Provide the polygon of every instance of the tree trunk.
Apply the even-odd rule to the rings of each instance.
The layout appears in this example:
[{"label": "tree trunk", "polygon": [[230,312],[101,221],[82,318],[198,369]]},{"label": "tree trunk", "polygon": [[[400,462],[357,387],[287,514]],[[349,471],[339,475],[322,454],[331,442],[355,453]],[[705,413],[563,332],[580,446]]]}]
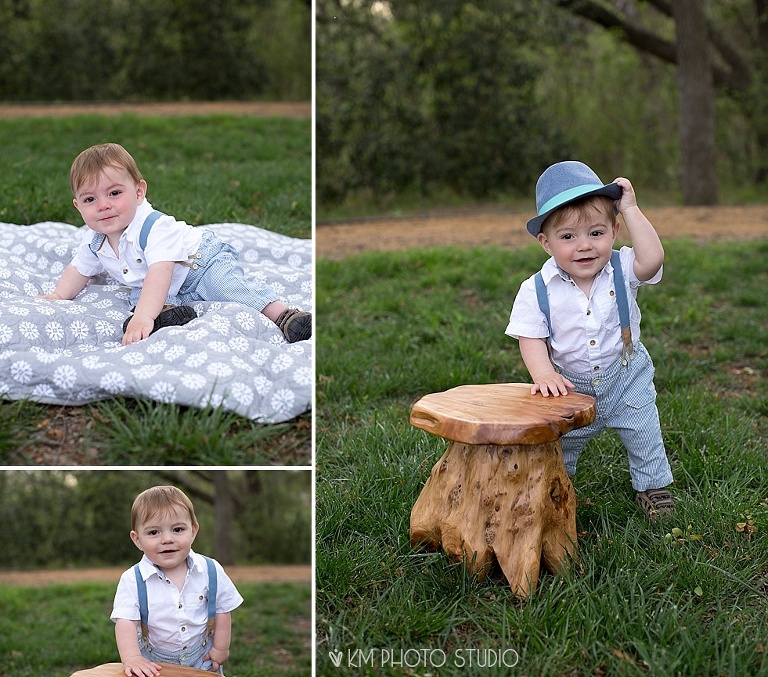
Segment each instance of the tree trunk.
[{"label": "tree trunk", "polygon": [[553,442],[528,445],[475,445],[453,442],[435,466],[411,512],[410,525],[410,544],[435,549],[441,546],[451,559],[465,564],[469,571],[483,578],[493,564],[497,562],[515,594],[524,598],[536,589],[541,566],[555,573],[568,569],[572,560],[576,560],[577,538],[575,518],[576,502],[574,491],[563,464],[560,439]]},{"label": "tree trunk", "polygon": [[213,471],[215,498],[214,506],[215,526],[215,557],[223,565],[234,565],[234,552],[232,530],[234,517],[233,502],[227,471]]},{"label": "tree trunk", "polygon": [[703,4],[698,0],[676,0],[672,3],[676,28],[677,72],[680,110],[679,119],[683,198],[686,205],[716,205],[718,191],[716,165],[714,89],[708,31]]}]

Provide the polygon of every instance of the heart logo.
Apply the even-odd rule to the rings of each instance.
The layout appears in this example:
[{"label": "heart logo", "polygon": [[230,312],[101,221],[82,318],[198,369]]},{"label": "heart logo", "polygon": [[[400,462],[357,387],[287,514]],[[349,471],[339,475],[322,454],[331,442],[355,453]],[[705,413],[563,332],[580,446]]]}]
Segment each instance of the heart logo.
[{"label": "heart logo", "polygon": [[328,654],[332,662],[337,669],[340,665],[341,661],[343,655],[341,651],[335,651],[337,652],[330,651]]}]

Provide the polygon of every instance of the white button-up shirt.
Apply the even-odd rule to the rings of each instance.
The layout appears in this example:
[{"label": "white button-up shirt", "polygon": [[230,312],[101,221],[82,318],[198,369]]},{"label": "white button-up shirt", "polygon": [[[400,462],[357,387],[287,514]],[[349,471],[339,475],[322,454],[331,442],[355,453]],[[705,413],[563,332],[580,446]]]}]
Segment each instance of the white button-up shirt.
[{"label": "white button-up shirt", "polygon": [[[557,265],[553,257],[542,266],[541,274],[548,291],[551,321],[553,327],[551,345],[553,363],[562,370],[577,374],[598,374],[612,364],[620,357],[622,349],[621,328],[615,295],[613,267],[610,261],[594,279],[589,298]],[[546,338],[550,334],[544,313],[540,310],[536,294],[534,275],[523,282],[514,303],[505,333],[515,338]],[[641,315],[636,299],[638,286],[657,283],[662,277],[662,268],[648,281],[641,283],[633,272],[635,253],[630,247],[624,247],[619,251],[630,311],[630,323],[633,341],[639,341]]]},{"label": "white button-up shirt", "polygon": [[[177,652],[204,643],[208,617],[208,577],[206,560],[200,555],[190,550],[186,580],[181,591],[144,555],[139,564],[141,573],[147,585],[149,640],[151,645],[159,650]],[[116,593],[111,619],[140,620],[138,590],[133,566],[122,574]],[[214,561],[217,572],[217,588],[216,613],[227,613],[238,607],[244,601],[219,563]]]},{"label": "white button-up shirt", "polygon": [[189,267],[181,264],[198,251],[204,229],[194,227],[165,214],[152,225],[145,250],[140,250],[139,237],[144,221],[153,210],[152,205],[145,199],[138,207],[135,217],[120,237],[117,255],[105,239],[95,255],[89,246],[97,234],[86,225],[83,229],[83,237],[71,263],[83,276],[90,277],[105,271],[117,281],[130,287],[141,287],[150,265],[162,261],[172,261],[178,264],[174,266],[169,295],[177,294],[189,271]]}]

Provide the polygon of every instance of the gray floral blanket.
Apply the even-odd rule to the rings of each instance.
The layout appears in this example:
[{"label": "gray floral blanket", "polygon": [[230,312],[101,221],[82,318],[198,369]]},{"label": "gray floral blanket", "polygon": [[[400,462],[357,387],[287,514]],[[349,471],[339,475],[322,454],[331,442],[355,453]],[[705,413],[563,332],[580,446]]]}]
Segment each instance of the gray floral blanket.
[{"label": "gray floral blanket", "polygon": [[[28,226],[0,223],[0,396],[6,399],[28,399],[43,403],[75,405],[116,396],[143,398],[193,407],[220,406],[254,420],[271,423],[289,420],[310,409],[313,379],[312,340],[288,344],[274,324],[255,310],[236,303],[208,302],[194,304],[198,318],[181,327],[163,328],[137,344],[121,346],[122,325],[130,310],[128,290],[106,275],[95,277],[73,301],[36,300],[35,295],[51,292],[81,238],[80,229],[69,224],[46,222]],[[239,262],[248,276],[269,284],[291,307],[312,310],[312,241],[292,238],[248,225],[227,223],[204,226],[240,250]]]}]

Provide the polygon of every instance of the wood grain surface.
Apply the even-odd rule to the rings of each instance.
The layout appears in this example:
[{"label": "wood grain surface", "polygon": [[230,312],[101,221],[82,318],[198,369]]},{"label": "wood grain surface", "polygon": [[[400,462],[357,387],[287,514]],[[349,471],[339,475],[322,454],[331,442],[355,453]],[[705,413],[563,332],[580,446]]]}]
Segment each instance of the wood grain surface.
[{"label": "wood grain surface", "polygon": [[592,397],[573,392],[565,396],[544,398],[540,394],[530,395],[531,384],[507,383],[506,384],[462,385],[446,391],[426,395],[413,406],[410,418],[411,425],[443,438],[468,444],[525,445],[555,441],[569,431],[589,424],[595,419],[595,401]]},{"label": "wood grain surface", "polygon": [[[125,677],[121,662],[105,664],[89,669],[78,671],[72,674],[71,677]],[[162,666],[160,673],[160,677],[209,677],[215,673],[188,667],[163,663],[157,663]]]}]

